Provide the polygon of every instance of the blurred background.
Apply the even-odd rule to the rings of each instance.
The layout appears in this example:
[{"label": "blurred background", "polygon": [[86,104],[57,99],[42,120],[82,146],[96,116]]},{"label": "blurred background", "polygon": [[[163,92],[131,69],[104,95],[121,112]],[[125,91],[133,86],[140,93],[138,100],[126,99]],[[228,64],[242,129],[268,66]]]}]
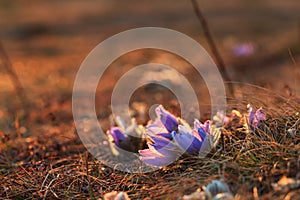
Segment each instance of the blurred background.
[{"label": "blurred background", "polygon": [[[49,1],[33,0],[29,1],[21,0],[0,0],[0,40],[24,89],[29,102],[27,118],[33,126],[38,125],[41,132],[47,132],[54,127],[60,127],[55,132],[73,132],[68,129],[72,123],[71,101],[73,82],[82,61],[95,46],[105,39],[124,30],[147,26],[155,26],[173,29],[188,35],[197,41],[213,56],[203,34],[203,30],[194,12],[190,1],[168,0],[163,1],[137,0],[118,1],[94,0],[53,0]],[[299,82],[300,78],[299,60],[300,52],[300,2],[296,0],[270,0],[250,1],[230,0],[226,1],[208,0],[199,0],[200,7],[208,23],[217,46],[225,62],[227,71],[232,81],[258,85],[287,98],[294,97],[300,94]],[[112,64],[99,84],[99,90],[97,94],[97,110],[100,120],[108,118],[110,111],[110,97],[114,84],[121,75],[137,64],[157,60],[171,65],[177,65],[188,78],[203,102],[203,107],[209,103],[209,99],[202,92],[200,88],[205,87],[201,77],[193,76],[193,70],[188,67],[174,56],[153,51],[134,52],[122,57]],[[9,132],[16,128],[16,119],[21,121],[25,120],[24,109],[17,95],[12,82],[5,68],[1,65],[0,72],[0,130]],[[133,101],[137,111],[154,103],[173,102],[175,108],[174,94],[162,88],[149,86],[140,89],[142,96],[137,94]],[[21,132],[26,133],[29,125],[24,123]],[[138,103],[145,102],[146,106]]]}]

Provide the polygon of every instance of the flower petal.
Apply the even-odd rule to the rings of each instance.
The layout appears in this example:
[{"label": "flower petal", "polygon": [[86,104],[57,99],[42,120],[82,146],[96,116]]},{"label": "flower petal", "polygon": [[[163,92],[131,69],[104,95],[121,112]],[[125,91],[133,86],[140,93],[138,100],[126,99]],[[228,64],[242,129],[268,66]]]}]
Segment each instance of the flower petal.
[{"label": "flower petal", "polygon": [[194,128],[197,129],[201,128],[202,126],[201,122],[197,119],[195,119],[194,122]]},{"label": "flower petal", "polygon": [[203,130],[204,128],[205,132],[210,133],[210,121],[208,120],[206,120],[203,125]]},{"label": "flower petal", "polygon": [[115,144],[120,147],[121,143],[127,140],[126,139],[126,138],[124,134],[119,127],[112,127],[109,132],[109,133],[113,138]]},{"label": "flower petal", "polygon": [[208,120],[204,122],[206,123],[202,124],[201,122],[198,121],[200,120],[195,119],[194,124],[194,128],[198,130],[200,128],[202,128],[205,132],[210,133],[210,121]]},{"label": "flower petal", "polygon": [[248,104],[247,106],[248,110],[248,123],[251,127],[252,126],[254,125],[255,115],[254,107],[252,105]]},{"label": "flower petal", "polygon": [[167,130],[171,133],[172,131],[177,130],[178,125],[178,121],[177,121],[176,117],[166,110],[164,109],[162,105],[161,105],[156,108],[156,113],[158,117]]},{"label": "flower petal", "polygon": [[[148,134],[149,138],[154,142],[152,143],[155,143],[161,146],[163,146],[167,145],[170,141],[170,140],[164,137],[158,135],[154,135]],[[171,135],[170,133],[169,135]]]},{"label": "flower petal", "polygon": [[148,143],[148,145],[149,149],[153,151],[162,156],[166,156],[169,157],[177,155],[179,153],[178,150],[177,146],[172,142],[169,142],[168,144],[164,146],[160,146],[160,145],[153,143],[155,144]]},{"label": "flower petal", "polygon": [[146,163],[153,166],[157,166],[159,167],[166,166],[171,163],[175,161],[177,159],[178,155],[177,153],[167,155],[157,154],[159,153],[152,148],[151,149],[149,148],[150,149],[140,150],[139,152],[141,156],[140,157],[141,160]]},{"label": "flower petal", "polygon": [[256,112],[255,114],[256,118],[258,121],[265,120],[266,118],[266,116],[262,108],[259,108]]},{"label": "flower petal", "polygon": [[161,167],[166,166],[170,164],[176,160],[176,157],[140,157],[140,158],[143,162],[153,166]]},{"label": "flower petal", "polygon": [[197,130],[200,137],[201,137],[201,141],[204,141],[208,133],[201,127],[199,128],[197,129],[199,130]]},{"label": "flower petal", "polygon": [[172,140],[172,135],[169,133],[160,133],[156,135],[162,137],[163,137],[167,139]]},{"label": "flower petal", "polygon": [[149,149],[142,149],[144,150],[140,150],[138,151],[141,156],[146,157],[155,157],[159,156],[159,155]]},{"label": "flower petal", "polygon": [[125,131],[126,127],[126,123],[125,122],[120,116],[116,116],[115,119],[115,121],[118,127],[121,127],[119,128],[123,131]]},{"label": "flower petal", "polygon": [[173,130],[172,135],[174,140],[182,150],[192,154],[198,153],[199,149],[200,150],[202,143],[201,141],[200,141],[195,137],[191,134],[189,133],[177,133],[174,131]]},{"label": "flower petal", "polygon": [[207,135],[207,137],[202,141],[202,145],[198,155],[200,157],[204,157],[210,152],[214,145],[213,139],[214,139],[213,135]]},{"label": "flower petal", "polygon": [[149,132],[153,134],[166,133],[168,133],[168,131],[163,124],[160,119],[156,119],[152,124],[150,124],[146,127],[148,131]]},{"label": "flower petal", "polygon": [[137,124],[135,119],[133,117],[131,120],[131,124],[128,126],[127,127],[125,130],[125,133],[132,136],[137,136],[136,130],[137,128]]},{"label": "flower petal", "polygon": [[266,116],[262,109],[263,108],[259,108],[255,113],[255,110],[253,106],[249,104],[247,105],[248,109],[248,125],[250,129],[254,129],[254,128],[258,127],[261,121],[266,119]]}]

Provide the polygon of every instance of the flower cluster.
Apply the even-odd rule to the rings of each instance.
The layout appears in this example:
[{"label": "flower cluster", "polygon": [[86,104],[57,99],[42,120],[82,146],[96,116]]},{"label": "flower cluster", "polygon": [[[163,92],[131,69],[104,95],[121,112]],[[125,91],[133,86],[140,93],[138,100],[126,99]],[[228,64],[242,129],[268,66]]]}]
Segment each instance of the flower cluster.
[{"label": "flower cluster", "polygon": [[247,122],[250,129],[252,129],[252,130],[256,128],[260,125],[261,121],[266,119],[266,116],[262,108],[260,108],[255,111],[254,107],[250,104],[247,105],[248,111],[248,118]]},{"label": "flower cluster", "polygon": [[[116,117],[116,124],[119,126],[112,127],[108,133],[113,151],[118,156],[118,151],[114,147],[116,146],[125,150],[129,150],[135,152],[139,152],[141,160],[145,163],[154,166],[165,166],[176,160],[181,154],[186,153],[201,156],[205,156],[214,147],[215,147],[220,137],[222,125],[234,122],[238,118],[243,118],[239,111],[233,110],[230,117],[228,117],[221,111],[214,116],[212,121],[207,120],[202,124],[199,120],[195,119],[193,127],[192,127],[184,120],[176,117],[166,110],[161,105],[156,108],[156,111],[157,118],[149,123],[146,127],[137,124],[133,118],[131,125],[127,127],[124,121],[120,117]],[[255,111],[252,105],[248,105],[249,112],[247,119],[248,128],[251,130],[258,127],[262,120],[266,120],[266,116],[261,108]],[[145,145],[145,139],[143,139],[142,134],[147,138],[147,149],[140,148]]]},{"label": "flower cluster", "polygon": [[185,152],[191,154],[198,154],[210,149],[216,144],[217,140],[217,134],[212,134],[210,122],[208,120],[203,124],[196,120],[195,120],[193,129],[182,118],[177,118],[173,115],[167,111],[160,105],[156,109],[157,119],[152,123],[147,126],[147,130],[146,135],[150,138],[150,142],[147,143],[149,149],[140,150],[141,160],[151,165],[158,166],[164,166],[175,160],[178,156]]}]

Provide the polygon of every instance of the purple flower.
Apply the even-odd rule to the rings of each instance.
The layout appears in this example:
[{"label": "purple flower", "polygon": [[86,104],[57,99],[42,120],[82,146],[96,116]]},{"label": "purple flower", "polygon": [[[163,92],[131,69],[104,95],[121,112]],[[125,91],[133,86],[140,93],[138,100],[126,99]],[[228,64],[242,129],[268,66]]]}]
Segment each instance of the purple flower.
[{"label": "purple flower", "polygon": [[112,137],[112,141],[119,147],[123,146],[127,141],[127,137],[123,131],[122,132],[121,128],[117,127],[111,127],[110,131],[109,132],[109,133]]},{"label": "purple flower", "polygon": [[109,131],[108,130],[108,135],[110,143],[110,148],[111,146],[112,152],[116,155],[120,155],[115,147],[116,146],[125,150],[136,152],[143,146],[144,142],[142,136],[145,132],[145,128],[141,125],[137,125],[135,119],[131,119],[131,125],[127,126],[126,125],[124,121],[119,117],[117,116],[115,119],[117,126],[115,127],[111,127]]},{"label": "purple flower", "polygon": [[251,55],[254,54],[255,49],[253,44],[251,43],[241,43],[243,44],[238,44],[233,47],[233,52],[235,56],[240,57],[246,57]]},{"label": "purple flower", "polygon": [[148,137],[151,142],[147,143],[149,149],[140,150],[139,152],[141,156],[141,160],[146,163],[155,166],[165,166],[176,160],[177,157],[180,156],[181,151],[175,143],[173,142],[171,133],[178,130],[178,125],[179,125],[178,121],[175,116],[171,114],[171,113],[164,109],[162,105],[161,105],[156,108],[156,112],[157,118],[154,122],[146,127],[146,133]]},{"label": "purple flower", "polygon": [[202,124],[197,120],[195,120],[194,127],[192,130],[189,126],[179,125],[178,130],[178,132],[173,131],[172,134],[173,139],[182,151],[186,151],[188,153],[193,154],[197,154],[200,150],[202,146],[203,142],[210,133],[209,134],[210,129],[210,125],[209,121],[207,121],[203,124]]},{"label": "purple flower", "polygon": [[209,120],[202,124],[197,120],[195,120],[193,130],[183,119],[177,118],[173,115],[167,111],[160,105],[156,109],[157,119],[151,124],[146,127],[146,134],[150,140],[147,144],[149,149],[140,150],[141,160],[148,164],[156,166],[165,166],[176,160],[182,153],[186,152],[190,154],[199,154],[203,149],[206,150],[211,149],[210,147],[215,144],[215,139],[214,135],[210,133],[211,129]]},{"label": "purple flower", "polygon": [[157,117],[157,118],[154,122],[154,123],[148,125],[147,128],[148,131],[153,134],[159,134],[165,137],[169,137],[170,140],[171,138],[171,137],[170,133],[173,131],[177,131],[178,129],[178,125],[179,125],[178,121],[176,117],[166,110],[164,109],[162,105],[160,105],[155,109]]},{"label": "purple flower", "polygon": [[266,119],[266,116],[262,108],[260,108],[255,111],[254,107],[252,105],[248,104],[247,106],[248,110],[248,120],[247,118],[248,126],[252,129],[256,128],[260,125],[261,121]]}]

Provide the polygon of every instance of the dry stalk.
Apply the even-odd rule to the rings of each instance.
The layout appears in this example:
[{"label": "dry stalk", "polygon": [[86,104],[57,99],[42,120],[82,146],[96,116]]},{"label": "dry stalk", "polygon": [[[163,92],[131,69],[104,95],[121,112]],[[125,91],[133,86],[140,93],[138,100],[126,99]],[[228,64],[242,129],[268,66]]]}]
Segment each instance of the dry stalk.
[{"label": "dry stalk", "polygon": [[[204,34],[205,38],[206,38],[211,50],[215,57],[217,64],[218,67],[222,75],[226,82],[231,83],[231,80],[226,70],[225,62],[224,61],[221,56],[215,43],[212,36],[207,22],[203,14],[197,1],[195,0],[191,0],[192,5],[195,13],[203,29]],[[231,95],[234,96],[234,88],[232,84],[228,84],[228,87]]]},{"label": "dry stalk", "polygon": [[14,86],[15,92],[16,94],[19,98],[25,112],[25,115],[28,115],[27,110],[29,103],[27,96],[20,80],[18,77],[18,76],[13,68],[12,64],[1,42],[0,43],[0,66],[2,66],[6,71]]}]

